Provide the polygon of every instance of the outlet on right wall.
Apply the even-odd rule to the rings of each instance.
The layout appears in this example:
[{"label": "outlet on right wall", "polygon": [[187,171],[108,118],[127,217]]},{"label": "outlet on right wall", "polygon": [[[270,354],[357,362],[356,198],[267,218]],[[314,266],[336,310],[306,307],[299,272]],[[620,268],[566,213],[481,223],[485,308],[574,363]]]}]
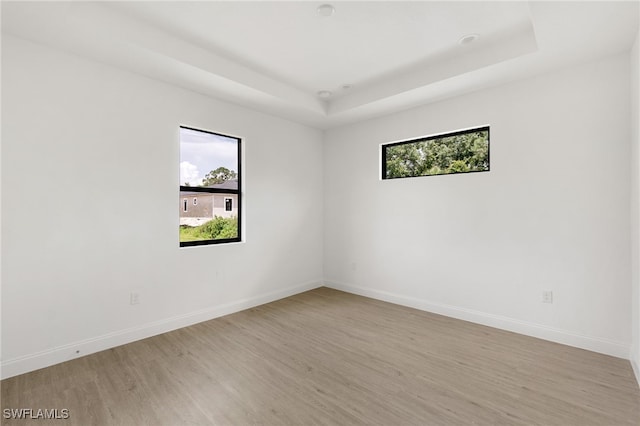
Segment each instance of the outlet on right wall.
[{"label": "outlet on right wall", "polygon": [[[631,130],[629,52],[420,107],[326,132],[324,151],[324,274],[327,286],[626,358],[632,341],[630,204],[631,182]],[[491,125],[490,172],[385,180],[380,180],[380,144],[483,125]],[[553,291],[553,303],[542,303],[542,291]]]}]

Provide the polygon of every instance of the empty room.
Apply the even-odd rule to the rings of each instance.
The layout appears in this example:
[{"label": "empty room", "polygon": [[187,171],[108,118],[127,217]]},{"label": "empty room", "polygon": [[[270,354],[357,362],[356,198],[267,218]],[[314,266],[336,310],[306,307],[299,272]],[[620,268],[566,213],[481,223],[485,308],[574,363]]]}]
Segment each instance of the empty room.
[{"label": "empty room", "polygon": [[2,425],[534,425],[640,425],[640,67],[640,1],[319,1],[1,1],[1,295],[0,360]]}]

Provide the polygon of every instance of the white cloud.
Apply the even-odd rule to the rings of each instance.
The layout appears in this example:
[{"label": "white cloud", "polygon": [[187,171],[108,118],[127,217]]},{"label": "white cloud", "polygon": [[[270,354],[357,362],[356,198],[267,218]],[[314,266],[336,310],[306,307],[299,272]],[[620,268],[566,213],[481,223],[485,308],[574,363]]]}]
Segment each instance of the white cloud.
[{"label": "white cloud", "polygon": [[221,167],[225,167],[236,172],[238,171],[238,149],[237,140],[233,138],[182,128],[180,128],[180,156],[182,162],[187,162],[195,166],[204,174]]},{"label": "white cloud", "polygon": [[200,176],[200,172],[197,166],[187,161],[182,161],[180,164],[180,185],[184,185],[187,181],[191,186],[197,186],[202,184],[202,177]]}]

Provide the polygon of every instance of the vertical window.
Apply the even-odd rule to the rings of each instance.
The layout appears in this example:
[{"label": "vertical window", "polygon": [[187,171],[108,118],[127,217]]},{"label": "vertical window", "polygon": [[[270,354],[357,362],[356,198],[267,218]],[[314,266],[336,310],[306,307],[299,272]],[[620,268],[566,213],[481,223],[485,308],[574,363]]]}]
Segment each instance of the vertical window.
[{"label": "vertical window", "polygon": [[[215,244],[241,241],[241,199],[240,195],[241,185],[241,138],[180,126],[180,198],[187,196],[193,197],[193,204],[199,207],[187,213],[186,198],[184,198],[184,207],[180,214],[179,241],[181,247],[199,245]],[[220,196],[216,194],[228,195],[224,199],[224,205],[220,205]],[[231,194],[239,202],[234,210]]]},{"label": "vertical window", "polygon": [[187,199],[184,199],[183,202],[183,211],[186,212],[187,212],[188,205],[187,203]]},{"label": "vertical window", "polygon": [[382,179],[390,179],[423,176],[489,171],[489,127],[483,127],[392,143],[382,145]]}]

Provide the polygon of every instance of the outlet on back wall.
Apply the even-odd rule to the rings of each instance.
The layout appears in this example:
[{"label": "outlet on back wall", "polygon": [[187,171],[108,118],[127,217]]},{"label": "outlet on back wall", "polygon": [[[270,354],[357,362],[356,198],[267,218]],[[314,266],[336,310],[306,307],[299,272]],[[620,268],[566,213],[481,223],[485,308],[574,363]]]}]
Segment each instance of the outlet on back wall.
[{"label": "outlet on back wall", "polygon": [[140,303],[140,297],[139,293],[135,292],[131,292],[130,295],[130,305],[136,305]]},{"label": "outlet on back wall", "polygon": [[553,291],[550,290],[546,290],[542,292],[542,302],[545,303],[553,303]]}]

